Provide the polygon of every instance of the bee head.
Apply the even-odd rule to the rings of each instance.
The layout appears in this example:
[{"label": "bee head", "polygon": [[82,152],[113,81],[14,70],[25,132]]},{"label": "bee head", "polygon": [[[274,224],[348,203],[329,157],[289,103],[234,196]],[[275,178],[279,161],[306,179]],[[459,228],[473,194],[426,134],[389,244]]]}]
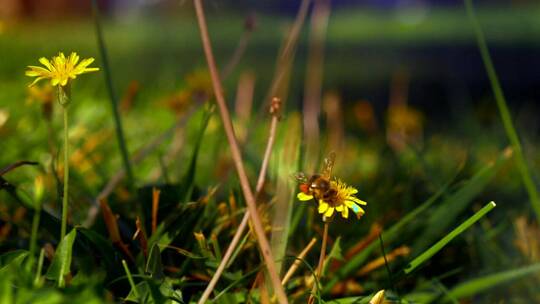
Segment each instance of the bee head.
[{"label": "bee head", "polygon": [[304,183],[302,184],[300,184],[299,187],[300,191],[306,194],[309,194],[309,185]]}]

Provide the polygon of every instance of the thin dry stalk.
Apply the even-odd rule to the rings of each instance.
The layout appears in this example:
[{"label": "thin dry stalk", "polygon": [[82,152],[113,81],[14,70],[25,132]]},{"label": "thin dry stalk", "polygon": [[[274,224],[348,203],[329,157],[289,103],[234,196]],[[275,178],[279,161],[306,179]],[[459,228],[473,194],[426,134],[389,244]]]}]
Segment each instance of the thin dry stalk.
[{"label": "thin dry stalk", "polygon": [[[246,229],[248,223],[250,211],[248,209],[245,213],[243,218],[234,235],[230,245],[228,247],[215,273],[197,304],[202,304],[207,301],[213,289],[217,283],[228,263],[233,253]],[[277,123],[279,119],[280,105],[279,99],[274,99],[273,107],[271,107],[270,112],[272,115],[272,119],[266,148],[260,171],[256,188],[256,193],[255,197],[259,197],[264,185],[268,164],[269,162],[277,128]]]},{"label": "thin dry stalk", "polygon": [[244,24],[244,31],[232,56],[227,64],[223,69],[221,73],[222,79],[227,78],[237,65],[245,52],[248,43],[252,33],[256,26],[256,16],[253,14],[251,14],[246,17]]},{"label": "thin dry stalk", "polygon": [[376,223],[371,226],[371,227],[368,235],[361,240],[347,251],[345,255],[345,260],[348,260],[352,258],[371,244],[374,240],[378,239],[378,237],[381,233],[382,231],[382,227],[380,224]]},{"label": "thin dry stalk", "polygon": [[[265,98],[261,109],[266,108],[270,99],[276,96],[280,97],[285,102],[285,96],[279,96],[278,91],[284,86],[283,82],[290,69],[290,67],[293,61],[296,48],[301,29],[307,15],[309,6],[310,0],[302,0],[301,4],[293,25],[287,37],[286,37],[284,45],[279,54],[276,68],[270,88]],[[259,115],[265,112],[263,111],[259,111]]]},{"label": "thin dry stalk", "polygon": [[[319,153],[319,119],[321,108],[321,99],[323,75],[324,51],[324,46],[326,33],[330,11],[330,5],[329,0],[316,0],[311,18],[311,27],[308,52],[308,61],[306,73],[306,78],[304,94],[304,104],[303,108],[304,120],[304,136],[306,144],[306,164],[316,164]],[[311,171],[315,168],[306,168],[307,170]]]},{"label": "thin dry stalk", "polygon": [[274,265],[274,261],[268,240],[266,237],[262,224],[257,212],[255,197],[250,187],[248,178],[243,163],[242,158],[232,125],[230,116],[223,93],[223,90],[218,70],[217,70],[212,50],[201,0],[194,0],[195,8],[205,55],[206,57],[212,80],[215,95],[218,105],[220,114],[231,151],[232,156],[239,178],[244,196],[250,215],[260,250],[263,257],[279,303],[288,303],[287,298]]},{"label": "thin dry stalk", "polygon": [[279,118],[279,112],[281,105],[280,99],[275,97],[272,101],[272,104],[270,108],[270,113],[272,117],[269,136],[261,167],[260,172],[256,186],[257,197],[259,195],[263,188],[269,161],[271,155],[272,149],[275,139],[275,135]]},{"label": "thin dry stalk", "polygon": [[286,273],[282,280],[282,285],[284,285],[285,286],[288,281],[296,271],[300,265],[301,264],[301,260],[305,258],[305,257],[313,247],[315,244],[317,240],[317,238],[313,238],[308,244],[301,252]]},{"label": "thin dry stalk", "polygon": [[314,302],[314,295],[317,290],[318,286],[317,281],[321,279],[324,262],[326,255],[326,250],[328,235],[328,226],[329,226],[328,222],[324,222],[324,229],[322,242],[320,255],[318,264],[316,272],[316,276],[317,280],[314,280],[314,284],[312,289],[311,294],[308,300],[308,303],[311,304]]},{"label": "thin dry stalk", "polygon": [[237,92],[235,103],[235,115],[238,120],[241,127],[241,131],[240,134],[237,134],[240,142],[244,143],[248,132],[248,128],[247,127],[250,121],[253,103],[253,97],[255,85],[255,77],[252,72],[248,71],[241,74],[238,81]]},{"label": "thin dry stalk", "polygon": [[[410,248],[406,246],[401,246],[391,252],[385,256],[380,257],[372,261],[367,264],[357,272],[357,276],[362,276],[366,275],[375,270],[383,266],[387,263],[394,261],[397,257],[402,256],[406,256],[410,254]],[[386,257],[386,262],[385,260]]]}]

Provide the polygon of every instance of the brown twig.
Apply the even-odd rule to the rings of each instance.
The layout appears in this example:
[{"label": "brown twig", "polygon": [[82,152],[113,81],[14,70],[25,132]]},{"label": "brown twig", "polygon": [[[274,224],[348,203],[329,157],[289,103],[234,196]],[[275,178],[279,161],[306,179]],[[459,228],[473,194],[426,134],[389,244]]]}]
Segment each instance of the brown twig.
[{"label": "brown twig", "polygon": [[14,169],[21,166],[26,165],[39,165],[39,163],[38,162],[30,161],[19,161],[5,167],[0,170],[0,176],[1,176]]},{"label": "brown twig", "polygon": [[157,219],[159,203],[160,194],[160,190],[154,187],[152,190],[152,234],[156,232],[157,226]]},{"label": "brown twig", "polygon": [[[247,227],[250,212],[248,209],[245,213],[243,218],[234,235],[232,240],[215,273],[198,302],[198,304],[202,304],[207,301],[212,291],[227,265],[232,255]],[[256,188],[256,193],[255,197],[258,197],[262,191],[264,184],[267,169],[274,141],[277,128],[277,123],[279,119],[280,108],[281,104],[279,99],[275,99],[269,112],[272,114],[272,118],[268,140],[261,166],[261,167]]]},{"label": "brown twig", "polygon": [[301,260],[304,259],[308,252],[312,249],[315,244],[317,240],[317,238],[312,238],[312,239],[308,244],[301,252],[286,273],[282,280],[282,285],[285,285],[295,272],[301,264]]},{"label": "brown twig", "polygon": [[220,114],[230,148],[232,156],[250,215],[255,234],[269,274],[276,295],[279,303],[288,303],[286,295],[280,281],[279,276],[275,268],[274,261],[268,240],[266,237],[261,221],[257,212],[255,197],[249,184],[249,181],[243,163],[242,158],[232,125],[230,116],[223,93],[223,90],[218,70],[217,70],[212,50],[201,0],[194,0],[195,9],[200,30],[201,38],[212,80],[215,95],[218,105]]}]

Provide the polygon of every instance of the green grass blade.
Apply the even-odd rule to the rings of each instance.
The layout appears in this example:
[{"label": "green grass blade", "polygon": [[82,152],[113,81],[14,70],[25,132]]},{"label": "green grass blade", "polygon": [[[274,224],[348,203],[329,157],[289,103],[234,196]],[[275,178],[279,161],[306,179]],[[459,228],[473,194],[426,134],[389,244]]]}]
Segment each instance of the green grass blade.
[{"label": "green grass blade", "polygon": [[404,270],[405,273],[408,274],[415,270],[419,266],[429,259],[438,252],[451,241],[467,229],[490,211],[497,205],[493,202],[490,202],[468,219],[448,234],[419,256],[412,261]]},{"label": "green grass blade", "polygon": [[[132,291],[136,298],[140,299],[140,296],[138,292],[137,288],[135,284],[131,273],[127,264],[125,260],[122,260],[122,264],[128,280],[131,287]],[[142,301],[139,302],[142,303]]]},{"label": "green grass blade", "polygon": [[425,229],[421,237],[417,238],[413,246],[413,252],[417,253],[423,251],[448,230],[455,222],[457,217],[463,213],[476,196],[482,192],[490,181],[494,178],[497,172],[505,165],[512,155],[512,150],[506,148],[494,163],[489,164],[480,170],[462,187],[443,201],[429,218],[426,225],[430,229]]},{"label": "green grass blade", "polygon": [[129,185],[133,187],[134,178],[128,152],[127,145],[125,139],[122,123],[118,107],[118,99],[113,85],[110,65],[109,64],[107,49],[104,40],[101,26],[101,22],[98,5],[96,0],[92,0],[93,15],[95,24],[95,31],[100,54],[103,66],[103,70],[105,77],[106,83],[115,122],[115,128],[121,155]]},{"label": "green grass blade", "polygon": [[215,106],[211,105],[207,105],[204,110],[203,115],[201,119],[201,124],[199,129],[196,135],[195,142],[188,168],[183,178],[181,183],[184,188],[184,202],[188,202],[191,198],[195,181],[196,168],[198,157],[202,142],[210,120],[214,112]]},{"label": "green grass blade", "polygon": [[483,32],[479,22],[476,16],[474,8],[471,0],[464,0],[468,16],[474,29],[479,50],[489,78],[499,111],[506,133],[516,154],[515,159],[517,167],[521,175],[522,181],[528,193],[530,200],[538,221],[540,221],[540,199],[530,171],[526,163],[521,144],[518,135],[514,126],[512,120],[498,77],[491,58]]},{"label": "green grass blade", "polygon": [[483,292],[498,285],[530,275],[534,273],[540,272],[540,263],[534,264],[519,268],[488,275],[459,284],[448,292],[448,296],[458,299],[460,299],[478,294]]}]

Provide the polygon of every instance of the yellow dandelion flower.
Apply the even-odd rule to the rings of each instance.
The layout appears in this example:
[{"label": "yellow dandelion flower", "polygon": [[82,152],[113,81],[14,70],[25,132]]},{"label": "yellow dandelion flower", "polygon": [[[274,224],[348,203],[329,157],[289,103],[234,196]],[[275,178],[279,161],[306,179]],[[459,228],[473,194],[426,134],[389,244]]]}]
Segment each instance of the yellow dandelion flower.
[{"label": "yellow dandelion flower", "polygon": [[331,218],[334,214],[336,212],[340,213],[343,218],[348,218],[350,208],[356,215],[359,219],[365,212],[361,205],[368,205],[365,201],[358,199],[355,195],[358,191],[357,189],[344,183],[339,180],[332,180],[330,183],[330,188],[326,193],[322,194],[312,191],[301,186],[302,192],[298,193],[297,198],[301,201],[307,201],[315,199],[319,203],[318,208],[318,212],[324,216],[324,218]]},{"label": "yellow dandelion flower", "polygon": [[31,77],[38,77],[29,85],[31,86],[44,79],[51,79],[51,86],[66,86],[71,79],[75,79],[78,75],[99,70],[99,68],[92,67],[88,67],[94,60],[94,58],[90,58],[84,59],[79,62],[79,56],[73,51],[68,58],[61,51],[58,56],[54,56],[51,60],[42,57],[38,60],[45,67],[37,66],[28,66],[29,70],[25,71],[25,75]]}]

